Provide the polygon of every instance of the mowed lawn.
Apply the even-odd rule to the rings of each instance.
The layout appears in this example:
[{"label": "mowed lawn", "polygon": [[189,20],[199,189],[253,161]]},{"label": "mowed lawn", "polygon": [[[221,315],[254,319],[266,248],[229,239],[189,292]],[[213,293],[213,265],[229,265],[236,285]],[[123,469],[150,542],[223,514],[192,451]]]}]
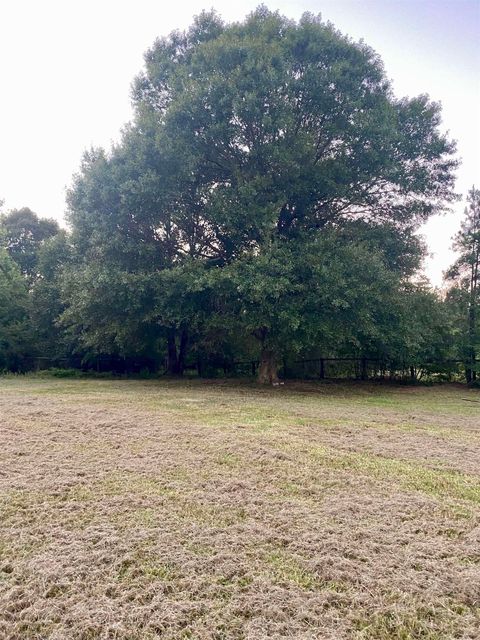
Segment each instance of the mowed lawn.
[{"label": "mowed lawn", "polygon": [[0,377],[0,640],[185,639],[310,639],[425,640],[478,639],[480,635],[480,393],[459,386],[397,387],[368,384],[291,384],[278,388],[260,389],[251,384],[228,382],[70,380]]}]

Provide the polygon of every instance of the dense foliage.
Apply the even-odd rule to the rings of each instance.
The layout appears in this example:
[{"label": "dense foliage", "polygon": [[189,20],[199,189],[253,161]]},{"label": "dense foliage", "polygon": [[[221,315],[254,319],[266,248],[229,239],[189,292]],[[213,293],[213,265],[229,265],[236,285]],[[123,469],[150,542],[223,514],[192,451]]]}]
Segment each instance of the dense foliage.
[{"label": "dense foliage", "polygon": [[15,368],[28,348],[31,339],[28,320],[29,312],[29,304],[27,288],[17,265],[9,256],[4,247],[0,247],[0,369]]},{"label": "dense foliage", "polygon": [[452,285],[448,293],[448,302],[451,308],[459,336],[459,354],[466,362],[466,377],[469,382],[477,379],[477,373],[480,369],[476,361],[480,348],[480,190],[473,188],[469,191],[467,199],[468,206],[465,210],[465,217],[460,230],[455,239],[454,246],[459,257],[445,275]]},{"label": "dense foliage", "polygon": [[[110,153],[98,148],[86,153],[68,195],[69,235],[25,209],[2,216],[3,246],[24,276],[23,285],[30,304],[29,318],[36,335],[30,355],[140,358],[152,368],[180,375],[194,361],[203,372],[221,363],[245,359],[260,360],[259,380],[274,383],[281,362],[318,355],[351,355],[388,362],[392,368],[416,367],[457,356],[450,300],[447,304],[417,278],[425,249],[415,232],[423,221],[453,200],[454,145],[439,131],[440,107],[425,96],[401,100],[394,96],[379,57],[363,43],[355,43],[308,13],[297,24],[261,7],[240,23],[225,25],[214,12],[201,14],[186,33],[175,33],[157,41],[145,57],[145,69],[133,85],[134,119]],[[468,358],[475,360],[469,336]]]}]

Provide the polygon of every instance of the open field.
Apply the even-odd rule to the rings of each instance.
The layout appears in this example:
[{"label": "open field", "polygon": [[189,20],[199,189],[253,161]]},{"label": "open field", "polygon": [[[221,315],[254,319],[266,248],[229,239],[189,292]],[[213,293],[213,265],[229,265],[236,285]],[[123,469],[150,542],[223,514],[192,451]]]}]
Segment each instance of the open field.
[{"label": "open field", "polygon": [[0,380],[0,636],[1,640],[206,639],[444,640],[480,638],[480,393],[453,386],[422,388],[328,384],[293,384],[283,388],[259,389],[247,384],[197,382],[76,380],[7,377]]}]

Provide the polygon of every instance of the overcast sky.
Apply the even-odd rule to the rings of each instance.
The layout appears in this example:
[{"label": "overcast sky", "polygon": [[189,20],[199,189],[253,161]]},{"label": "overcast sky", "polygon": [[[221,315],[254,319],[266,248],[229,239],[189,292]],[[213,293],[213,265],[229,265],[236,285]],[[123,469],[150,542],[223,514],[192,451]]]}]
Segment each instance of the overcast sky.
[{"label": "overcast sky", "polygon": [[[167,3],[155,0],[0,0],[0,199],[4,199],[6,209],[28,206],[40,215],[62,220],[65,207],[65,190],[78,167],[83,150],[92,146],[109,146],[132,115],[130,100],[130,83],[142,67],[144,53],[157,36],[188,27],[195,13],[213,7],[228,21],[240,19],[258,5],[258,1],[229,2],[222,0],[179,0]],[[355,40],[362,38],[380,54],[397,95],[428,94],[443,105],[443,126],[457,142],[462,165],[458,172],[457,191],[463,195],[473,184],[480,185],[480,0],[299,0],[264,3],[289,17],[298,18],[305,11],[317,12]],[[451,237],[456,231],[465,205],[460,201],[448,216],[432,218],[423,230],[433,256],[427,261],[426,272],[434,284],[440,284],[442,272],[452,260]]]}]

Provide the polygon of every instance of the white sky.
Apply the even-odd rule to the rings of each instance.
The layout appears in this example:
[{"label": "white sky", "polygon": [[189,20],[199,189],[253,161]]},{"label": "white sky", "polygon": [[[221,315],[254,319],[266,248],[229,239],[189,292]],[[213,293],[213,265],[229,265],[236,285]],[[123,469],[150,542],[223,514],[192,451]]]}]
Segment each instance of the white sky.
[{"label": "white sky", "polygon": [[[65,190],[78,167],[83,150],[93,145],[107,146],[118,137],[121,127],[131,118],[130,83],[143,66],[143,54],[156,37],[189,26],[194,15],[213,6],[228,21],[240,19],[259,4],[257,0],[232,3],[221,0],[179,0],[169,3],[153,0],[0,0],[0,199],[4,199],[6,209],[28,206],[42,216],[53,217],[61,221],[65,207]],[[318,13],[356,40],[362,38],[381,55],[397,95],[428,94],[443,105],[443,126],[458,143],[458,154],[462,159],[456,191],[464,196],[473,183],[480,187],[480,0],[279,0],[265,3],[289,17],[298,18],[306,10]],[[442,271],[452,262],[451,237],[457,231],[465,203],[460,201],[448,216],[432,218],[424,229],[432,255],[425,269],[434,284],[440,285]]]}]

